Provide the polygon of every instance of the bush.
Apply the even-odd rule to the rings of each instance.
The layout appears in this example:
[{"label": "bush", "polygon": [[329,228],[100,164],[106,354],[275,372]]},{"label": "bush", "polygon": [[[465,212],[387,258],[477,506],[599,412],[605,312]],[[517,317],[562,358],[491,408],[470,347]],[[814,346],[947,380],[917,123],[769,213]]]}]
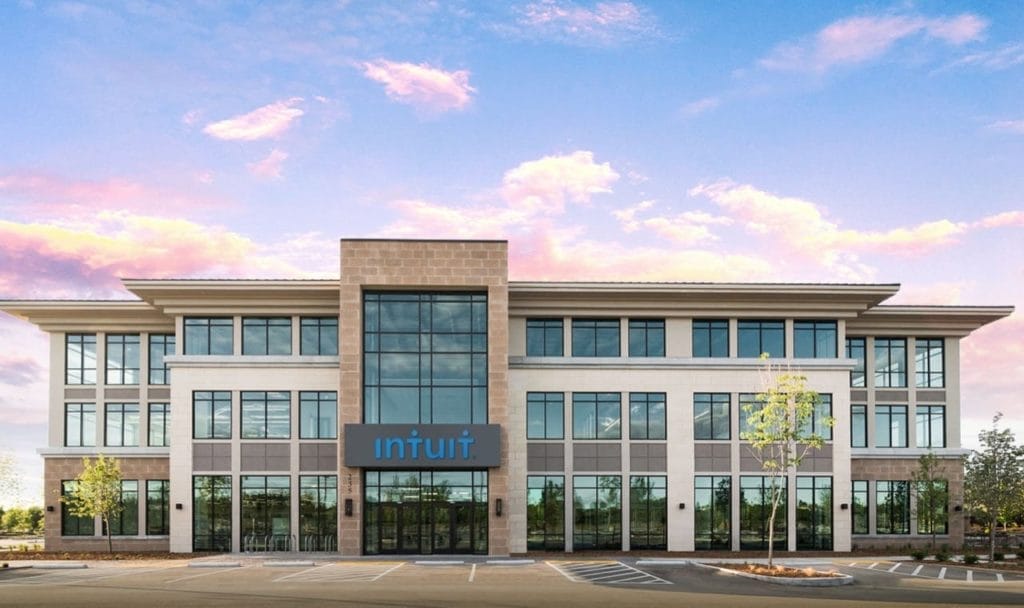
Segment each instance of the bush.
[{"label": "bush", "polygon": [[926,553],[921,550],[915,550],[910,552],[911,557],[916,561],[921,561],[925,559]]},{"label": "bush", "polygon": [[993,555],[993,561],[1004,561],[1005,559],[1005,554],[1000,552],[995,552]]},{"label": "bush", "polygon": [[936,552],[935,557],[936,561],[941,562],[945,562],[949,560],[950,555],[947,551],[943,549]]},{"label": "bush", "polygon": [[965,554],[963,559],[964,563],[970,565],[978,563],[979,557],[972,553]]}]

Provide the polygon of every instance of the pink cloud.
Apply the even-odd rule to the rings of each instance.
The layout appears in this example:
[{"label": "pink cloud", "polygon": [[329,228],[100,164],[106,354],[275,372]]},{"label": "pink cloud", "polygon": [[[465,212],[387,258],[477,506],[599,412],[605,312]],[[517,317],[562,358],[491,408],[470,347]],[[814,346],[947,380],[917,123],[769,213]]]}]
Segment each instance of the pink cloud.
[{"label": "pink cloud", "polygon": [[19,355],[0,355],[0,384],[5,384],[11,386],[24,386],[41,381],[44,377],[45,368],[35,359]]},{"label": "pink cloud", "polygon": [[252,141],[281,136],[290,127],[292,122],[302,116],[304,112],[295,106],[304,101],[299,96],[275,102],[238,116],[208,124],[204,127],[203,132],[218,139],[229,140]]},{"label": "pink cloud", "polygon": [[569,0],[542,0],[528,4],[521,10],[515,26],[501,28],[518,36],[551,39],[571,44],[594,45],[611,45],[626,42],[642,37],[653,37],[659,34],[656,19],[646,10],[629,1],[599,2],[592,7],[586,7]]},{"label": "pink cloud", "polygon": [[1015,227],[1024,227],[1024,211],[1009,211],[985,217],[975,223],[975,227],[986,228]]},{"label": "pink cloud", "polygon": [[595,163],[593,152],[580,150],[567,155],[547,156],[537,160],[524,162],[504,174],[501,194],[512,207],[530,212],[553,213],[563,213],[567,201],[586,204],[594,194],[611,192],[611,187],[621,176],[607,163]]},{"label": "pink cloud", "polygon": [[260,160],[247,165],[249,172],[258,177],[269,179],[280,179],[282,175],[283,162],[290,156],[285,152],[278,149],[273,149],[268,156]]},{"label": "pink cloud", "polygon": [[991,123],[987,126],[990,130],[1016,134],[1024,134],[1024,120],[1004,120]]},{"label": "pink cloud", "polygon": [[462,110],[468,106],[476,89],[469,85],[470,72],[466,70],[448,71],[433,67],[426,63],[418,64],[388,61],[383,58],[374,61],[364,62],[362,66],[365,76],[384,85],[387,96],[395,101],[432,111]]},{"label": "pink cloud", "polygon": [[968,54],[950,63],[946,68],[970,67],[978,67],[988,70],[1001,70],[1010,68],[1024,63],[1024,44],[1016,43],[1006,45],[997,49],[981,51]]},{"label": "pink cloud", "polygon": [[718,97],[707,97],[685,104],[682,108],[682,113],[686,116],[696,116],[705,113],[714,109],[721,105],[721,99]]},{"label": "pink cloud", "polygon": [[[1021,378],[1024,378],[1024,313],[1018,311],[1011,316],[979,330],[961,342],[961,368],[962,412],[966,428],[968,419],[972,420],[974,430],[971,434],[965,429],[964,438],[972,437],[977,429],[990,426],[992,416],[999,412],[1006,414],[1003,424],[1019,425],[1021,420],[1020,404]],[[1018,426],[1018,441],[1024,439],[1024,435]]]}]

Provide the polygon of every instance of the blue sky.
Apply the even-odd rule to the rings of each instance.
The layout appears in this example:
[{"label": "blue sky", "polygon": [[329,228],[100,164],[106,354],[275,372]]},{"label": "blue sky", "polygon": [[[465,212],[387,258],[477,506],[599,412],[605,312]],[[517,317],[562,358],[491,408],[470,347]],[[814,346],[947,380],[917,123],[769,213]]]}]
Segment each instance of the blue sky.
[{"label": "blue sky", "polygon": [[[901,282],[903,303],[1019,304],[1024,288],[1024,199],[1024,10],[1018,2],[732,2],[601,2],[528,0],[509,4],[457,2],[6,2],[0,10],[0,298],[124,297],[117,276],[335,276],[339,236],[501,237],[511,240],[513,279],[571,279]],[[15,452],[27,476],[37,479],[41,466],[31,447],[43,444],[45,344],[40,333],[7,317],[0,319],[0,443]],[[1024,321],[1019,313],[964,342],[965,441],[1001,409],[1023,437]]]}]

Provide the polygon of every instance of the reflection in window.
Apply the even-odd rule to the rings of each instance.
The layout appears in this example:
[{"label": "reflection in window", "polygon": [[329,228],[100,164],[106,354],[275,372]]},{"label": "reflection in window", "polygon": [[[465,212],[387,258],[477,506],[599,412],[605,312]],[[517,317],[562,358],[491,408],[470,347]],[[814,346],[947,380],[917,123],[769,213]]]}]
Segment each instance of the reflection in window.
[{"label": "reflection in window", "polygon": [[61,536],[93,536],[95,528],[95,520],[91,517],[73,515],[70,508],[65,502],[65,498],[75,494],[77,487],[77,482],[73,480],[61,481]]},{"label": "reflection in window", "polygon": [[148,436],[148,445],[151,447],[166,447],[169,445],[168,438],[170,429],[169,422],[170,407],[168,403],[149,403],[148,422],[149,427]]},{"label": "reflection in window", "polygon": [[629,357],[665,357],[665,319],[629,319]]},{"label": "reflection in window", "polygon": [[804,425],[800,430],[801,435],[805,437],[813,435],[820,437],[827,441],[832,441],[832,425],[834,422],[832,419],[832,398],[831,394],[818,394],[818,398],[813,407],[810,419],[806,420]]},{"label": "reflection in window", "polygon": [[931,406],[918,405],[915,410],[916,422],[916,446],[922,448],[941,448],[946,447],[945,436],[945,407],[937,405]]},{"label": "reflection in window", "polygon": [[901,388],[906,387],[906,340],[902,338],[874,338],[875,369],[875,388]]},{"label": "reflection in window", "polygon": [[564,439],[564,394],[559,392],[528,392],[527,397],[527,439]]},{"label": "reflection in window", "polygon": [[168,480],[147,480],[146,485],[146,535],[169,535],[169,515],[170,501]]},{"label": "reflection in window", "polygon": [[140,367],[140,336],[136,334],[106,334],[106,384],[138,384]]},{"label": "reflection in window", "polygon": [[932,488],[929,492],[928,482],[918,482],[915,499],[916,507],[917,534],[948,534],[949,515],[948,510],[949,495],[948,490],[948,480],[936,480],[931,482]]},{"label": "reflection in window", "polygon": [[876,534],[910,534],[910,526],[909,481],[876,481]]},{"label": "reflection in window", "polygon": [[756,358],[765,353],[772,358],[785,358],[785,323],[781,320],[752,321],[740,320],[738,324],[738,357]]},{"label": "reflection in window", "polygon": [[291,355],[291,319],[286,317],[264,318],[247,317],[242,319],[242,355]]},{"label": "reflection in window", "polygon": [[563,320],[559,318],[531,318],[526,320],[526,356],[538,356],[559,357],[563,356],[563,343],[564,339]]},{"label": "reflection in window", "polygon": [[630,439],[639,440],[660,440],[666,438],[666,393],[629,393],[630,403]]},{"label": "reflection in window", "polygon": [[820,476],[798,476],[796,480],[796,531],[797,549],[831,551],[833,546],[832,521],[833,500],[832,495],[832,478]]},{"label": "reflection in window", "polygon": [[619,319],[572,319],[572,357],[621,357]]},{"label": "reflection in window", "polygon": [[855,404],[851,406],[851,447],[860,448],[867,448],[867,406],[862,404]]},{"label": "reflection in window", "polygon": [[738,398],[739,404],[739,416],[740,438],[745,439],[748,433],[753,430],[752,423],[756,424],[760,417],[760,413],[764,406],[764,401],[756,393],[741,393]]},{"label": "reflection in window", "polygon": [[185,317],[184,322],[184,332],[185,336],[184,355],[233,355],[233,318],[211,318]]},{"label": "reflection in window", "polygon": [[193,481],[193,551],[207,551],[230,552],[232,548],[232,489],[231,476],[194,476]]},{"label": "reflection in window", "polygon": [[620,393],[573,393],[573,439],[621,439],[621,414]]},{"label": "reflection in window", "polygon": [[907,405],[875,405],[875,425],[876,447],[907,447]]},{"label": "reflection in window", "polygon": [[175,354],[175,336],[170,334],[166,335],[160,334],[149,334],[149,384],[164,385],[170,384],[170,370],[165,360],[166,356]]},{"label": "reflection in window", "polygon": [[300,355],[338,355],[338,317],[303,317],[300,321]]},{"label": "reflection in window", "polygon": [[337,528],[338,514],[337,475],[332,475],[299,476],[299,551],[335,551],[337,547]]},{"label": "reflection in window", "polygon": [[246,439],[290,439],[290,393],[285,391],[241,391],[241,438]]},{"label": "reflection in window", "polygon": [[667,476],[631,475],[630,480],[630,550],[667,550]]},{"label": "reflection in window", "polygon": [[695,476],[694,516],[695,526],[695,549],[700,550],[731,550],[731,476]]},{"label": "reflection in window", "polygon": [[866,386],[866,346],[865,338],[862,337],[846,338],[846,357],[855,360],[855,364],[850,373],[850,386],[856,388],[862,388]]},{"label": "reflection in window", "polygon": [[837,323],[833,321],[794,321],[794,356],[800,358],[835,358],[837,351]]},{"label": "reflection in window", "polygon": [[693,357],[729,357],[729,322],[725,320],[703,320],[693,319],[692,331]]},{"label": "reflection in window", "polygon": [[65,380],[66,384],[85,385],[96,385],[96,334],[67,334],[65,338],[66,342],[65,364],[66,368]]},{"label": "reflection in window", "polygon": [[290,476],[248,476],[244,475],[240,477],[241,489],[241,534],[244,550],[261,550],[266,551],[291,550],[290,483]]},{"label": "reflection in window", "polygon": [[565,512],[564,475],[529,475],[527,479],[527,549],[543,551],[563,551],[565,547],[565,535],[564,526]]},{"label": "reflection in window", "polygon": [[[772,478],[765,476],[740,476],[740,550],[767,550],[769,541],[769,524],[772,509],[771,500]],[[786,498],[787,480],[775,478],[775,482],[782,493],[782,499],[777,508],[774,526],[773,547],[777,550],[785,550],[787,546],[787,502]]]},{"label": "reflection in window", "polygon": [[622,550],[621,495],[621,477],[616,475],[607,476],[573,476],[573,498],[574,512],[573,545],[574,550],[596,549],[601,550]]},{"label": "reflection in window", "polygon": [[337,392],[331,391],[301,391],[299,395],[300,407],[299,415],[300,439],[336,439],[338,430]]},{"label": "reflection in window", "polygon": [[869,490],[868,481],[864,480],[854,480],[852,483],[852,534],[870,534],[869,521]]},{"label": "reflection in window", "polygon": [[110,520],[110,530],[112,536],[133,536],[138,534],[139,530],[138,512],[139,498],[139,488],[137,480],[121,480],[120,511],[111,515]]},{"label": "reflection in window", "polygon": [[67,403],[65,407],[65,447],[88,447],[95,446],[96,434],[96,420],[95,405],[90,403]]},{"label": "reflection in window", "polygon": [[194,391],[193,396],[193,439],[231,439],[231,393],[227,391]]},{"label": "reflection in window", "polygon": [[916,338],[915,343],[915,366],[916,386],[920,388],[944,388],[944,340],[940,338]]},{"label": "reflection in window", "polygon": [[138,446],[140,435],[139,431],[140,421],[138,404],[106,404],[105,445],[111,447],[131,447]]},{"label": "reflection in window", "polygon": [[694,438],[698,440],[730,440],[730,393],[694,393]]}]

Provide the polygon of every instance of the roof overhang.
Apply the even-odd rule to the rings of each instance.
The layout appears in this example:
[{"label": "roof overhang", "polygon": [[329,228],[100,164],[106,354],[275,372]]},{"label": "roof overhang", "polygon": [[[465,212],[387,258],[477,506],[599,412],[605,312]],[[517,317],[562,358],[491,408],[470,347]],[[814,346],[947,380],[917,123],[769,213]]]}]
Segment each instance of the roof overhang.
[{"label": "roof overhang", "polygon": [[953,336],[964,337],[983,326],[1008,316],[1014,312],[1014,306],[939,306],[892,305],[877,307],[867,311],[858,318],[847,323],[846,332],[848,336],[868,335],[881,336],[888,335]]},{"label": "roof overhang", "polygon": [[0,310],[36,325],[44,331],[83,332],[109,331],[114,332],[150,331],[174,332],[174,321],[146,302],[121,300],[111,301],[29,301],[11,300],[0,302]]},{"label": "roof overhang", "polygon": [[168,315],[191,314],[308,314],[338,315],[339,306],[339,282],[335,280],[151,280],[125,279],[121,282],[130,291]]}]

